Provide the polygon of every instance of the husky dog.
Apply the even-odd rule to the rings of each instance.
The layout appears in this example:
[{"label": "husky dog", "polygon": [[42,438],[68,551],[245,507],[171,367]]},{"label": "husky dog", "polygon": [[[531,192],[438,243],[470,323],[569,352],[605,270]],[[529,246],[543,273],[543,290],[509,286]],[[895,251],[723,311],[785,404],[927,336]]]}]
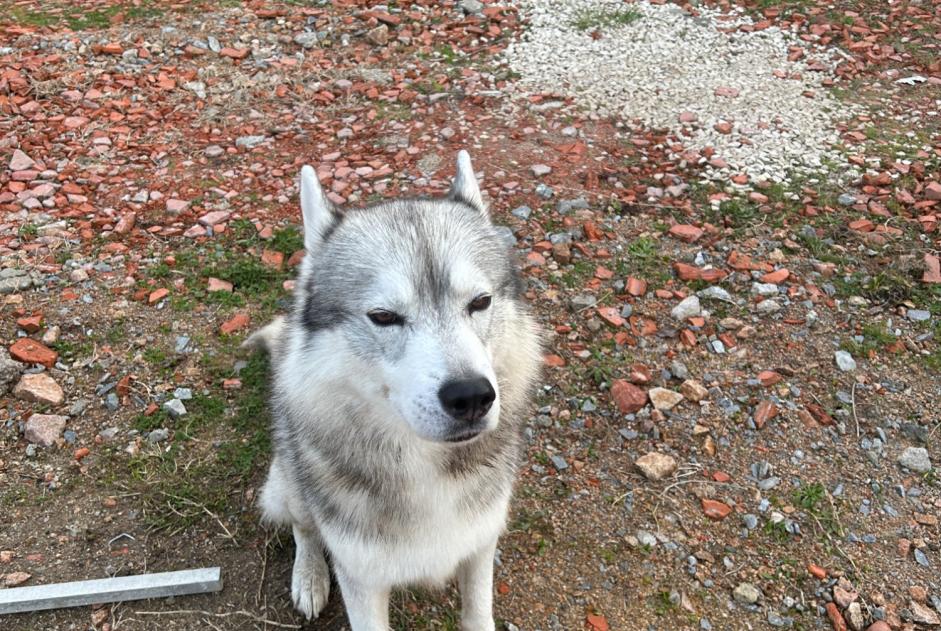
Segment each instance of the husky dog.
[{"label": "husky dog", "polygon": [[541,364],[535,326],[521,295],[521,284],[511,252],[490,221],[468,154],[460,151],[453,185],[445,198],[396,200],[346,212],[331,207],[309,165],[300,170],[300,192],[306,254],[300,269],[292,312],[256,332],[246,343],[271,350],[273,365],[273,461],[259,500],[265,520],[292,526],[296,547],[291,589],[294,606],[309,619],[319,614],[329,598],[330,576],[324,550],[328,551],[353,631],[386,631],[389,627],[388,603],[391,588],[410,584],[441,585],[455,575],[459,583],[464,631],[493,631],[492,578],[495,547],[504,527],[522,445],[522,419]]}]

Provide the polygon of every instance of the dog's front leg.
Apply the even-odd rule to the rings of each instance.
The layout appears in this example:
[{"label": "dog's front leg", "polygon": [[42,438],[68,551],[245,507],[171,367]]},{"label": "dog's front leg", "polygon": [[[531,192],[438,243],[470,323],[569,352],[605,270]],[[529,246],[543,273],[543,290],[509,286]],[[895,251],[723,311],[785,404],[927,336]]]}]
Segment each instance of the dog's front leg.
[{"label": "dog's front leg", "polygon": [[462,604],[462,631],[495,631],[495,626],[492,609],[493,603],[493,566],[497,541],[495,540],[474,555],[463,561],[458,570],[458,578]]},{"label": "dog's front leg", "polygon": [[296,608],[308,619],[317,618],[329,599],[330,582],[329,568],[324,557],[322,540],[316,526],[310,524],[306,527],[292,526],[296,547],[292,578],[292,599]]},{"label": "dog's front leg", "polygon": [[352,631],[389,631],[389,606],[390,588],[378,589],[348,575],[341,567],[337,566],[335,572],[341,591]]}]

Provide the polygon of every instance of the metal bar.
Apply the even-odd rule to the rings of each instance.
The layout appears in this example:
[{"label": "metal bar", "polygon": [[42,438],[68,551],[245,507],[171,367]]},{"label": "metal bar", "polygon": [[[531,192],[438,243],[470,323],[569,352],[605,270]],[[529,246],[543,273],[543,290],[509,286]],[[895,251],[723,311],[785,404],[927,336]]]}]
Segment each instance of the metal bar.
[{"label": "metal bar", "polygon": [[221,571],[219,567],[138,575],[5,589],[0,589],[0,615],[16,613],[96,604],[214,592],[222,590]]}]

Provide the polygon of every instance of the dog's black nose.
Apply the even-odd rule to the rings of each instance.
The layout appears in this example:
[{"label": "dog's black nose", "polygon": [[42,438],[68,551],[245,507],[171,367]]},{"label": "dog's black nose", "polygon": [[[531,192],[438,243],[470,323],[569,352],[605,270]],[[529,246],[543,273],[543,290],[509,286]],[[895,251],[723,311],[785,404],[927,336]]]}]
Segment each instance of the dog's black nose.
[{"label": "dog's black nose", "polygon": [[479,420],[488,412],[497,395],[488,379],[481,377],[469,379],[446,382],[439,392],[439,398],[445,411],[456,419],[470,423]]}]

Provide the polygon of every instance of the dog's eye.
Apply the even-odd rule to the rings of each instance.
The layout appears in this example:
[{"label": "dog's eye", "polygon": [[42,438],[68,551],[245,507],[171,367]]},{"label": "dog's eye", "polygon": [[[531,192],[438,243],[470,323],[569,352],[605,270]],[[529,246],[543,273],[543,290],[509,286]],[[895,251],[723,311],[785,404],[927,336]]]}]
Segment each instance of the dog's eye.
[{"label": "dog's eye", "polygon": [[378,309],[369,312],[367,315],[372,322],[378,326],[387,326],[404,324],[404,318],[398,314],[387,310]]},{"label": "dog's eye", "polygon": [[472,313],[485,310],[491,306],[492,297],[488,294],[481,294],[471,301],[468,306],[468,311]]}]

